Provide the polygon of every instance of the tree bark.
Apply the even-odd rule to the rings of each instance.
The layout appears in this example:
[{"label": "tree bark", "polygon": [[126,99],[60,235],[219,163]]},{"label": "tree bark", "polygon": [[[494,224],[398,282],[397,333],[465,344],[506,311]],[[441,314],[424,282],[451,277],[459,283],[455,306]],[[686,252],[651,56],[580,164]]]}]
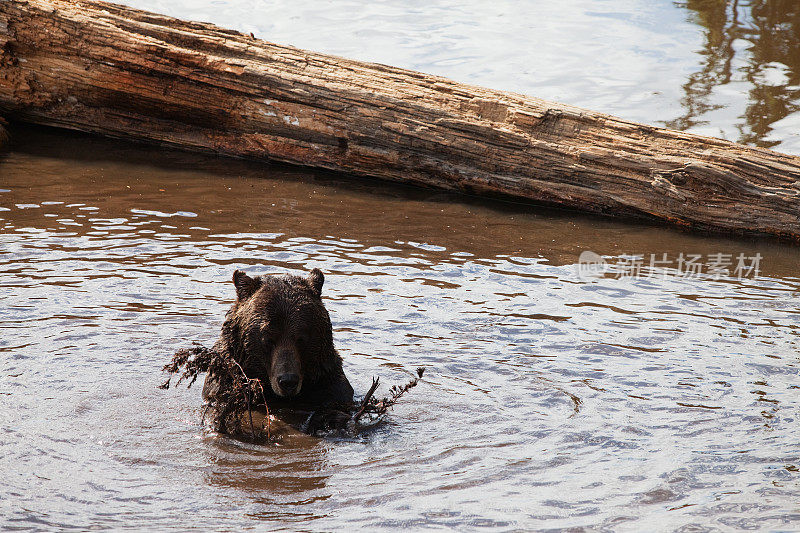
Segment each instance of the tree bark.
[{"label": "tree bark", "polygon": [[457,83],[448,79],[383,65],[359,62],[270,43],[204,23],[188,22],[94,0],[0,0],[0,111],[13,119],[242,157],[275,160],[481,195],[500,196],[606,215],[641,218],[708,230],[771,235],[800,240],[800,158],[711,138],[654,127],[531,97]]}]

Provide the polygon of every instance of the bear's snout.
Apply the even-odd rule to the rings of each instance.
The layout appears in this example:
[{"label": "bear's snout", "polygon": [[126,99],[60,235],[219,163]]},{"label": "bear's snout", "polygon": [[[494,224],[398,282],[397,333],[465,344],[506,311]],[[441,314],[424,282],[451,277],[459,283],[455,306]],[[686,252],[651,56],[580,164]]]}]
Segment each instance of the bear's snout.
[{"label": "bear's snout", "polygon": [[277,379],[279,387],[284,396],[290,396],[294,395],[297,391],[298,386],[300,381],[299,375],[292,373],[286,373],[278,376]]},{"label": "bear's snout", "polygon": [[272,362],[270,374],[270,384],[275,394],[281,397],[290,397],[298,395],[302,386],[302,378],[299,354],[294,346],[290,344],[284,344],[273,352]]}]

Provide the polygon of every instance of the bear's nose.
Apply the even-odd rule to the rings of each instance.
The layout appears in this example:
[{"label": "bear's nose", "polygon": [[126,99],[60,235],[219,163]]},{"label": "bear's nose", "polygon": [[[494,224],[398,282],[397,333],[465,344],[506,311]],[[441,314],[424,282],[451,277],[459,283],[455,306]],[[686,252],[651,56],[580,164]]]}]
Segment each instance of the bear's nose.
[{"label": "bear's nose", "polygon": [[291,373],[286,373],[278,376],[277,380],[280,387],[283,393],[289,395],[294,393],[299,383],[300,378],[297,374]]}]

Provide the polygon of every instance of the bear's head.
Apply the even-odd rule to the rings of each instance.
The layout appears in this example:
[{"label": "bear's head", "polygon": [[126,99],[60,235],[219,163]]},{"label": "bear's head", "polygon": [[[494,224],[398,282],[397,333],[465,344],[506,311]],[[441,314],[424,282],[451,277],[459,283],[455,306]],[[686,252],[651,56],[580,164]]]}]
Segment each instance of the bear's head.
[{"label": "bear's head", "polygon": [[252,277],[239,270],[235,271],[233,277],[237,300],[226,316],[221,339],[249,377],[261,379],[276,396],[287,398],[294,397],[322,382],[341,368],[341,361],[333,345],[331,321],[320,297],[324,278],[320,269],[313,269],[306,278],[292,275],[276,276],[269,275]]}]

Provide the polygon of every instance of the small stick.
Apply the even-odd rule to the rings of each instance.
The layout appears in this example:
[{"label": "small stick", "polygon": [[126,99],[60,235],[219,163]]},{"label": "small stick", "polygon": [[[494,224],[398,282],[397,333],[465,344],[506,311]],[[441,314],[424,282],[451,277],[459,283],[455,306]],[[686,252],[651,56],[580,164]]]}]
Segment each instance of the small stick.
[{"label": "small stick", "polygon": [[[267,440],[271,440],[271,425],[269,409],[266,400],[261,382],[261,380],[256,378],[252,379],[248,377],[243,368],[235,359],[230,359],[239,369],[248,385],[248,389],[246,399],[247,399],[248,411],[251,429],[251,434],[254,440],[256,439],[252,415],[252,412],[250,400],[250,387],[252,383],[255,383],[258,387],[266,412],[267,428]],[[263,421],[262,423],[262,432],[263,430]]]},{"label": "small stick", "polygon": [[253,420],[252,414],[251,401],[251,391],[247,389],[246,397],[249,420],[250,424],[251,434],[253,441],[256,441],[256,437]]},{"label": "small stick", "polygon": [[353,421],[356,422],[363,416],[370,401],[379,384],[379,378],[373,378],[372,384],[370,388],[362,401],[361,406],[358,412],[353,416]]},{"label": "small stick", "polygon": [[[266,411],[267,433],[267,441],[271,440],[271,426],[270,411],[266,401],[261,380],[255,379],[254,381],[257,383],[262,400]],[[262,421],[262,432],[264,426]]]},{"label": "small stick", "polygon": [[245,396],[246,399],[249,418],[251,432],[251,436],[255,442],[256,438],[252,415],[251,401],[250,380],[246,374],[242,367],[234,358],[230,360],[237,366],[244,377],[248,387]]}]

